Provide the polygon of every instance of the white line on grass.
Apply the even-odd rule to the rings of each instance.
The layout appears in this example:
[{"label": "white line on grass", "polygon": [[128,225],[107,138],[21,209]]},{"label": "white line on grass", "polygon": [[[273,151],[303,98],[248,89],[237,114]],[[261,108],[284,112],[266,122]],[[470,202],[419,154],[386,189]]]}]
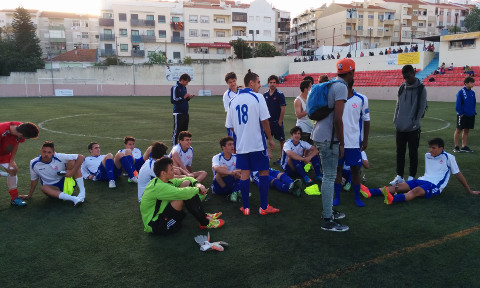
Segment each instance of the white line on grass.
[{"label": "white line on grass", "polygon": [[[445,125],[442,127],[437,129],[425,131],[422,131],[422,133],[430,133],[439,131],[449,128],[451,124],[450,122],[440,118],[428,117],[424,117],[426,118],[435,120],[443,122],[445,122]],[[393,134],[390,134],[386,135],[381,135],[369,137],[370,138],[380,138],[391,137],[396,136]]]},{"label": "white line on grass", "polygon": [[[49,132],[54,133],[72,136],[96,138],[106,139],[117,140],[123,140],[123,138],[117,137],[100,136],[72,133],[54,130],[44,127],[44,123],[45,124],[52,121],[65,119],[69,118],[85,116],[94,115],[100,115],[98,114],[75,114],[77,115],[72,115],[54,118],[48,119],[43,121],[38,124],[38,127]],[[166,140],[150,139],[146,139],[136,138],[136,140],[152,141],[157,141],[168,142],[172,140],[170,139]],[[198,143],[213,143],[216,141],[193,141],[191,142]],[[101,114],[104,115],[113,115],[111,114]]]}]

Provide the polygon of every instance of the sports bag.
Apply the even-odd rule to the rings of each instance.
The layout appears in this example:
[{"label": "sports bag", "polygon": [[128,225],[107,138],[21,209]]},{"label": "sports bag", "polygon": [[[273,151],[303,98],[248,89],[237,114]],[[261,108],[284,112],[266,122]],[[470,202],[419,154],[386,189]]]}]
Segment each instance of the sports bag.
[{"label": "sports bag", "polygon": [[318,121],[323,119],[327,117],[334,109],[328,107],[328,92],[330,85],[336,82],[345,83],[340,80],[330,80],[330,81],[313,85],[308,93],[306,105],[307,106],[306,110],[309,118],[312,120]]}]

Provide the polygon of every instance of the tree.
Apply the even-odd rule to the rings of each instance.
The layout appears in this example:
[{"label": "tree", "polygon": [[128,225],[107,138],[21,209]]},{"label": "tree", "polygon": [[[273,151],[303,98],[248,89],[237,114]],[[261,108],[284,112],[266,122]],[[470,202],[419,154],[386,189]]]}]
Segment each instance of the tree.
[{"label": "tree", "polygon": [[184,64],[185,64],[189,65],[193,63],[193,61],[191,57],[190,56],[186,56],[184,59]]},{"label": "tree", "polygon": [[18,7],[14,14],[12,24],[12,33],[15,50],[10,52],[12,52],[10,57],[14,63],[14,68],[10,71],[23,72],[34,72],[38,69],[44,68],[44,62],[41,57],[42,55],[42,50],[40,46],[40,41],[36,34],[36,29],[33,22],[31,20],[29,12],[22,7]]},{"label": "tree", "polygon": [[238,59],[243,59],[252,58],[252,49],[243,39],[239,38],[237,40],[233,40],[228,43],[233,47],[235,55],[236,55]]},{"label": "tree", "polygon": [[471,11],[469,15],[465,17],[465,24],[464,24],[467,31],[470,32],[480,31],[480,9],[475,6]]},{"label": "tree", "polygon": [[148,55],[148,64],[166,64],[166,58],[163,52],[153,52]]},{"label": "tree", "polygon": [[461,28],[458,26],[453,25],[448,27],[449,34],[452,34],[461,32]]},{"label": "tree", "polygon": [[255,56],[258,57],[269,57],[280,56],[280,52],[276,51],[275,47],[269,44],[265,43],[261,43],[256,47],[255,52]]}]

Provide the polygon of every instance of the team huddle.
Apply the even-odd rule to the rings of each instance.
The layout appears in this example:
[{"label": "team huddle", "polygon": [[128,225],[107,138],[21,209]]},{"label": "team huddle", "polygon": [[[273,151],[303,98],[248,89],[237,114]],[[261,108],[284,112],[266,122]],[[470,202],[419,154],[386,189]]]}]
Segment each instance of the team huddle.
[{"label": "team huddle", "polygon": [[[452,173],[470,194],[480,194],[470,189],[457,164],[454,156],[444,151],[444,141],[438,137],[428,141],[429,151],[425,156],[425,175],[415,179],[420,132],[420,121],[426,106],[426,90],[419,82],[411,65],[406,65],[402,70],[405,82],[399,91],[394,123],[397,130],[397,175],[389,187],[369,189],[361,184],[361,168],[369,168],[366,152],[370,127],[370,115],[367,97],[354,90],[355,61],[345,58],[336,63],[338,77],[329,81],[324,77],[315,85],[313,77],[306,77],[300,84],[300,95],[293,100],[297,124],[289,130],[290,138],[286,139],[284,131],[285,95],[275,87],[279,82],[278,77],[273,75],[268,78],[269,90],[262,95],[258,93],[261,86],[259,76],[249,71],[244,78],[244,87],[238,87],[235,72],[226,73],[225,81],[229,87],[222,98],[226,115],[226,136],[219,140],[220,152],[212,157],[213,180],[210,189],[203,184],[208,175],[207,171],[192,171],[193,156],[192,135],[188,130],[189,118],[189,101],[195,96],[187,93],[186,87],[190,81],[188,74],[183,74],[171,91],[174,125],[171,152],[167,155],[168,146],[161,142],[155,142],[143,152],[135,146],[135,137],[125,136],[123,146],[116,154],[101,154],[99,142],[90,142],[87,147],[89,155],[57,153],[52,141],[44,141],[39,155],[30,161],[31,186],[28,195],[19,195],[17,188],[17,167],[15,159],[19,144],[28,139],[38,137],[39,131],[34,123],[8,122],[0,123],[0,166],[6,169],[0,175],[6,177],[12,205],[26,206],[25,199],[31,198],[40,180],[42,192],[51,197],[73,202],[76,207],[85,201],[86,194],[84,180],[105,181],[111,189],[116,188],[116,179],[125,175],[130,183],[137,186],[144,231],[160,235],[167,235],[178,231],[185,216],[184,207],[197,219],[200,229],[221,228],[225,223],[220,212],[207,214],[202,206],[209,190],[215,195],[225,195],[232,202],[241,201],[240,213],[248,217],[252,212],[249,199],[251,182],[258,186],[260,205],[257,212],[261,215],[275,214],[281,211],[269,202],[269,190],[273,189],[298,197],[317,186],[317,195],[321,194],[323,207],[321,228],[328,231],[346,232],[349,228],[338,221],[347,215],[332,208],[340,204],[342,187],[346,190],[353,189],[355,205],[365,207],[361,197],[383,196],[386,204],[411,200],[417,197],[429,198],[442,192]],[[310,120],[307,105],[309,95],[321,90],[326,94],[325,114],[315,121]],[[280,158],[274,162],[281,170],[272,169],[269,163],[275,147],[275,138],[280,144]],[[402,179],[407,144],[410,158],[410,175],[406,181]],[[460,118],[455,134],[457,147],[459,131],[473,129],[474,118],[464,128]],[[307,175],[311,166],[314,171],[315,177]],[[462,147],[466,147],[466,140],[462,138]],[[73,196],[76,186],[79,194]],[[314,182],[321,183],[321,190]],[[467,90],[463,95],[474,92]],[[470,89],[473,85],[465,82]]]}]

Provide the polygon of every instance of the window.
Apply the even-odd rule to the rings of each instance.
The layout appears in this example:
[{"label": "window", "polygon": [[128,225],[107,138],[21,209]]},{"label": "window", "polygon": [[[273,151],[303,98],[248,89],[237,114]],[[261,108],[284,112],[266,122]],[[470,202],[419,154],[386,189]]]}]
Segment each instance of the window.
[{"label": "window", "polygon": [[164,15],[158,15],[158,23],[166,23],[166,19]]},{"label": "window", "polygon": [[432,27],[432,23],[428,23],[428,27]]},{"label": "window", "polygon": [[451,12],[447,12],[447,16],[450,16],[451,14]]},{"label": "window", "polygon": [[259,30],[256,30],[256,34],[259,35]]},{"label": "window", "polygon": [[82,32],[82,38],[84,39],[88,39],[89,37],[89,33],[87,32]]},{"label": "window", "polygon": [[254,30],[249,30],[249,34],[254,34]]},{"label": "window", "polygon": [[112,35],[112,30],[110,29],[104,29],[104,34],[107,35]]},{"label": "window", "polygon": [[418,25],[418,27],[424,27],[424,23],[423,22],[419,22]]},{"label": "window", "polygon": [[245,35],[244,31],[240,30],[233,30],[234,37],[235,36],[245,36]]},{"label": "window", "polygon": [[172,17],[172,22],[177,23],[177,22],[181,22],[180,19],[181,18],[177,16],[173,16],[175,17]]},{"label": "window", "polygon": [[255,18],[253,17],[255,16],[249,16],[249,22],[253,22]]},{"label": "window", "polygon": [[465,40],[460,40],[450,41],[449,49],[469,48],[475,48],[475,39],[463,39]]},{"label": "window", "polygon": [[82,44],[82,49],[89,49],[89,44]]},{"label": "window", "polygon": [[417,16],[418,15],[418,11],[417,10],[413,10],[413,15]]},{"label": "window", "polygon": [[138,36],[139,34],[139,30],[131,30],[131,35],[134,36]]},{"label": "window", "polygon": [[80,27],[80,20],[72,20],[72,27]]},{"label": "window", "polygon": [[154,19],[154,15],[147,15],[146,18],[146,20],[150,20],[153,21]]},{"label": "window", "polygon": [[269,30],[264,30],[263,35],[268,37],[271,36],[271,31]]},{"label": "window", "polygon": [[209,23],[209,16],[202,16],[201,14],[200,18],[200,22],[203,23]]},{"label": "window", "polygon": [[127,21],[126,13],[119,13],[119,21],[125,22],[126,21]]},{"label": "window", "polygon": [[198,15],[190,15],[189,18],[189,22],[192,23],[197,23],[198,21]]},{"label": "window", "polygon": [[225,32],[223,31],[216,31],[216,37],[225,37]]},{"label": "window", "polygon": [[217,54],[225,54],[225,48],[217,48]]},{"label": "window", "polygon": [[189,36],[192,37],[198,37],[198,30],[196,29],[190,29],[189,32]]},{"label": "window", "polygon": [[363,26],[358,26],[358,30],[361,31],[363,30]]},{"label": "window", "polygon": [[379,27],[377,28],[378,32],[383,32],[384,28],[383,30],[383,27]]},{"label": "window", "polygon": [[247,13],[233,12],[232,13],[232,21],[235,22],[247,22]]},{"label": "window", "polygon": [[264,22],[269,23],[271,23],[271,17],[267,17],[265,15],[264,19]]},{"label": "window", "polygon": [[347,24],[346,29],[348,31],[352,30],[352,28],[349,24],[348,26]]},{"label": "window", "polygon": [[134,20],[138,20],[138,14],[131,14],[131,19]]},{"label": "window", "polygon": [[120,29],[119,33],[120,31],[120,36],[124,36],[123,37],[127,36],[127,29]]},{"label": "window", "polygon": [[363,14],[359,14],[359,19],[363,19],[364,17],[364,15]]},{"label": "window", "polygon": [[369,14],[368,17],[368,19],[374,19],[374,15],[373,14]]},{"label": "window", "polygon": [[147,30],[146,33],[147,36],[155,36],[154,31],[155,30]]},{"label": "window", "polygon": [[216,23],[225,23],[225,18],[217,18],[215,19]]},{"label": "window", "polygon": [[123,52],[128,52],[128,44],[120,44],[120,51]]},{"label": "window", "polygon": [[205,38],[210,37],[210,33],[209,32],[211,31],[207,30],[201,30],[201,37]]},{"label": "window", "polygon": [[382,21],[384,20],[384,15],[383,14],[379,14],[378,17],[379,20]]},{"label": "window", "polygon": [[173,52],[173,58],[176,59],[180,59],[181,57],[181,53],[179,52]]},{"label": "window", "polygon": [[158,37],[161,38],[166,38],[166,30],[159,30],[158,33]]},{"label": "window", "polygon": [[113,19],[113,14],[111,13],[103,13],[103,19]]}]

